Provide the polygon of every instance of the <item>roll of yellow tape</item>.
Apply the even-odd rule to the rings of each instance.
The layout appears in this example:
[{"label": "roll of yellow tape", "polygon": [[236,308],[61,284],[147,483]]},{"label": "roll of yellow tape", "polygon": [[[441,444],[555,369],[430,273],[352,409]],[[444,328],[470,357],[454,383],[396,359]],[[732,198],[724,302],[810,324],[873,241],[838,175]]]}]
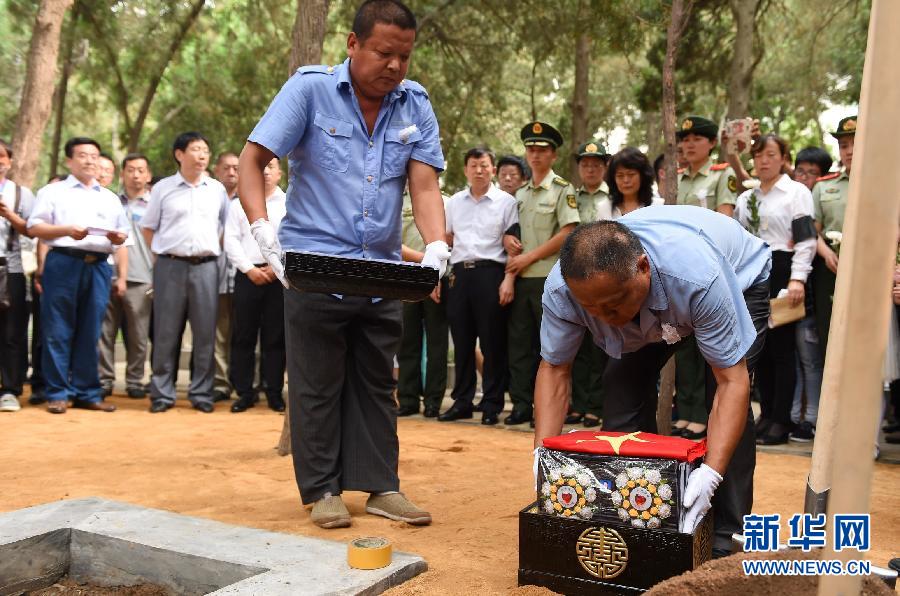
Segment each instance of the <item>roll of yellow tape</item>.
[{"label": "roll of yellow tape", "polygon": [[352,540],[348,546],[348,563],[350,567],[358,569],[369,570],[381,568],[387,566],[391,563],[392,549],[391,543],[387,539],[379,537],[365,537]]}]

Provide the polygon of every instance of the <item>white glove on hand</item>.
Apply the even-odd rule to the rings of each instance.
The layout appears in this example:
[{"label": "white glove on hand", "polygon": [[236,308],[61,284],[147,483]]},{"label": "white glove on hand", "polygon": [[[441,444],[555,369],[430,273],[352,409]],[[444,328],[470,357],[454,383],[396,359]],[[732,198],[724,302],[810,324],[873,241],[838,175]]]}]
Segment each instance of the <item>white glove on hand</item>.
[{"label": "white glove on hand", "polygon": [[437,269],[439,273],[439,278],[443,277],[446,269],[447,263],[451,253],[447,243],[439,240],[430,243],[426,246],[421,265],[431,267]]},{"label": "white glove on hand", "polygon": [[704,463],[691,473],[683,497],[682,502],[686,510],[680,529],[682,533],[692,534],[711,506],[711,498],[723,478],[720,474]]},{"label": "white glove on hand", "polygon": [[290,286],[286,282],[282,260],[282,250],[274,226],[266,219],[261,218],[253,222],[250,227],[251,233],[259,246],[263,256],[277,278],[286,289]]},{"label": "white glove on hand", "polygon": [[536,488],[537,488],[538,477],[539,461],[539,453],[541,448],[539,447],[534,449],[533,454],[534,459],[533,460],[533,475]]}]

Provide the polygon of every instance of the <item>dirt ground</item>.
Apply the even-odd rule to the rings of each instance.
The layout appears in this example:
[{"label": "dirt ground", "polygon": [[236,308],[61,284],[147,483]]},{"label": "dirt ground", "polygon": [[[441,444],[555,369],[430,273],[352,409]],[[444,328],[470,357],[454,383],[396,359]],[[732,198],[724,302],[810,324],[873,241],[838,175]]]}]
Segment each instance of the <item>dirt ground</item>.
[{"label": "dirt ground", "polygon": [[[262,406],[241,414],[231,414],[224,403],[211,415],[195,412],[184,400],[166,414],[148,414],[148,401],[113,397],[120,410],[111,414],[70,409],[66,415],[49,415],[44,408],[25,405],[19,413],[0,415],[0,471],[0,512],[67,498],[97,496],[250,527],[342,541],[373,534],[390,538],[396,549],[421,554],[429,564],[428,572],[393,590],[391,594],[550,593],[539,588],[517,588],[517,511],[533,500],[530,433],[418,419],[399,420],[401,490],[434,515],[434,525],[420,529],[363,513],[366,494],[350,493],[344,496],[355,521],[349,529],[323,530],[313,525],[299,501],[290,457],[279,457],[274,450],[284,418]],[[755,513],[779,512],[784,519],[801,510],[810,458],[760,453],[756,475]],[[875,565],[886,566],[900,540],[900,466],[877,463],[871,499],[873,548],[868,555]]]}]

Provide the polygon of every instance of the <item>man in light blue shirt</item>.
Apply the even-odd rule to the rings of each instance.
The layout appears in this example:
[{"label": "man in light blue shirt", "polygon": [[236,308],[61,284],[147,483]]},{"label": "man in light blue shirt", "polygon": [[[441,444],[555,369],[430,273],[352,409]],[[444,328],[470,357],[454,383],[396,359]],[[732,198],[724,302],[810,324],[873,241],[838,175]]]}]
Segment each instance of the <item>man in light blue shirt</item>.
[{"label": "man in light blue shirt", "polygon": [[[415,39],[416,21],[409,9],[397,0],[368,0],[358,10],[347,44],[348,60],[337,66],[303,66],[288,80],[250,136],[240,158],[239,195],[254,237],[276,276],[283,280],[282,249],[369,259],[400,259],[402,194],[408,179],[415,221],[427,246],[422,264],[435,267],[442,275],[450,252],[444,240],[444,211],[437,176],[444,166],[436,119],[424,87],[405,78]],[[412,524],[430,524],[431,516],[399,494],[396,406],[393,400],[393,358],[399,348],[401,333],[401,305],[398,301],[286,291],[284,296],[289,386],[289,409],[295,474],[303,503],[313,505],[311,518],[319,527],[349,527],[351,518],[340,496],[345,489],[370,492],[365,511]],[[285,215],[278,236],[267,219],[262,171],[273,158],[289,157],[290,173]]]},{"label": "man in light blue shirt", "polygon": [[707,364],[707,405],[710,415],[706,462],[691,475],[683,500],[687,510],[681,531],[693,532],[716,495],[714,552],[723,556],[730,548],[731,533],[741,531],[743,515],[751,512],[755,447],[752,416],[749,406],[750,375],[762,348],[769,311],[768,278],[772,260],[767,245],[744,230],[735,220],[702,208],[685,206],[656,206],[637,210],[616,221],[603,221],[579,227],[568,239],[546,283],[542,301],[544,312],[541,333],[541,361],[535,398],[537,413],[535,445],[560,432],[566,414],[572,364],[586,329],[592,333],[595,343],[611,356],[604,377],[603,430],[656,432],[656,386],[659,370],[677,349],[680,340],[693,334]]}]

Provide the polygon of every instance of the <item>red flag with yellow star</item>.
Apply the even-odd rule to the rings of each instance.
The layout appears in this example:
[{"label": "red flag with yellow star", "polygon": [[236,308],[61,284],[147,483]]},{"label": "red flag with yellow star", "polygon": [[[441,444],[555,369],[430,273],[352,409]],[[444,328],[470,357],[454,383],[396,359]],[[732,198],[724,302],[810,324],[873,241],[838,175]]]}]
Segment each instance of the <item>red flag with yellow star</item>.
[{"label": "red flag with yellow star", "polygon": [[679,437],[663,436],[651,433],[639,432],[626,433],[622,432],[583,430],[544,439],[543,446],[551,450],[592,454],[647,458],[660,458],[688,462],[692,462],[704,456],[706,452],[706,440],[697,442]]}]

